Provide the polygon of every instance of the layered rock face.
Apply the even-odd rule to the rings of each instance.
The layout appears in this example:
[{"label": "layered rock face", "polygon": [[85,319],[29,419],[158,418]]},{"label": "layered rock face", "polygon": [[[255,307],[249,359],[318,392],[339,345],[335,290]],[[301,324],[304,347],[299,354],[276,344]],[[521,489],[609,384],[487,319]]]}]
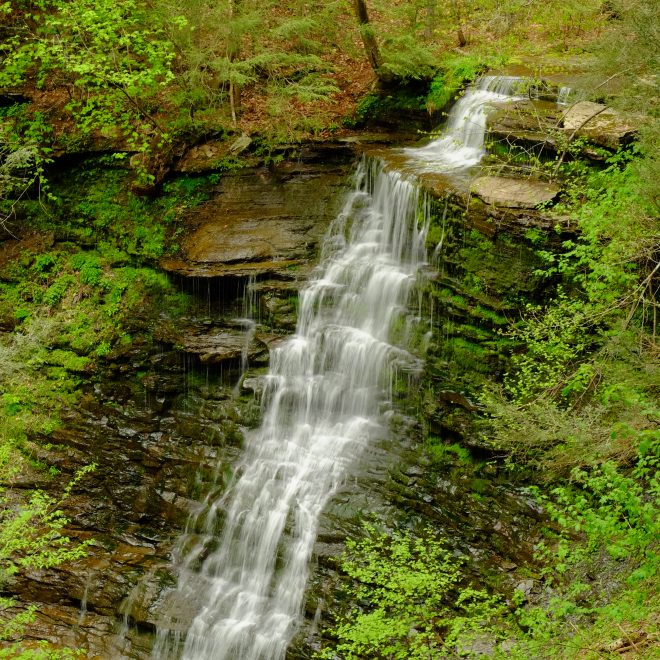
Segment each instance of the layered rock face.
[{"label": "layered rock face", "polygon": [[285,162],[272,169],[247,170],[221,179],[212,199],[197,209],[186,220],[186,236],[179,256],[162,260],[164,270],[188,277],[220,277],[273,276],[277,279],[300,280],[299,270],[309,264],[329,223],[335,217],[348,172],[346,163],[353,155],[348,148],[325,150],[322,163],[314,160],[320,156],[311,154],[297,162]]},{"label": "layered rock face", "polygon": [[[222,177],[209,202],[188,216],[182,255],[163,264],[194,301],[185,318],[173,318],[167,308],[150,321],[152,340],[135,336],[130,347],[110,355],[99,381],[85,386],[79,406],[65,413],[62,426],[48,439],[55,448],[37,450],[39,459],[58,467],[64,480],[82,466],[95,463],[98,467],[78,484],[64,506],[71,521],[70,536],[75,541],[92,540],[85,559],[50,570],[24,572],[10,588],[19,601],[18,610],[33,602],[38,606],[36,622],[26,631],[27,641],[47,640],[51,645],[82,649],[89,658],[149,658],[163,595],[176,580],[173,559],[177,539],[205,492],[225,488],[244,441],[244,431],[259,420],[259,407],[252,393],[268,360],[268,348],[296,326],[297,291],[316,264],[318,242],[337,211],[352,168],[353,150],[335,145],[319,151],[306,150],[297,161],[288,161],[272,168],[252,168]],[[51,488],[50,482],[34,477],[21,485]],[[182,605],[181,619],[192,616],[194,608]],[[246,367],[252,377],[241,387]]]},{"label": "layered rock face", "polygon": [[566,106],[542,100],[525,99],[511,104],[502,104],[488,117],[488,133],[491,140],[507,148],[514,146],[524,147],[541,156],[546,156],[566,150],[573,141],[583,138],[585,142],[579,146],[579,152],[586,157],[601,161],[605,155],[598,148],[614,151],[629,144],[634,138],[643,120],[633,115],[625,116],[605,105],[582,100]]}]

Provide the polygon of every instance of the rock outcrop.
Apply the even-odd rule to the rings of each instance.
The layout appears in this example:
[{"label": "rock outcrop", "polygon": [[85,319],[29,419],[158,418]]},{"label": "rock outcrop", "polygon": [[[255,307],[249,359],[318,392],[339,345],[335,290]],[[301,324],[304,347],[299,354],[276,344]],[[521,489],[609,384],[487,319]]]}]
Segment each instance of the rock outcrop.
[{"label": "rock outcrop", "polygon": [[639,127],[639,122],[630,117],[625,118],[612,108],[602,104],[585,101],[581,101],[570,106],[563,115],[561,124],[568,137],[584,137],[596,145],[615,150],[626,144],[632,139]]},{"label": "rock outcrop", "polygon": [[580,138],[586,138],[586,144],[580,146],[580,152],[587,157],[599,160],[604,158],[597,148],[603,148],[613,151],[628,144],[634,137],[640,126],[642,121],[639,117],[631,116],[624,117],[614,109],[601,104],[584,101],[578,102],[567,107],[545,101],[524,100],[513,103],[498,104],[488,118],[488,136],[492,144],[498,144],[506,148],[516,145],[530,149],[538,156],[542,157],[551,153],[564,150],[567,142]]},{"label": "rock outcrop", "polygon": [[286,162],[272,168],[247,169],[222,177],[212,198],[186,218],[185,237],[179,256],[164,258],[161,264],[165,270],[187,277],[207,278],[218,277],[268,276],[291,280],[298,279],[298,270],[304,267],[315,250],[329,223],[337,212],[349,167],[346,155],[352,153],[343,147],[323,156],[324,162],[304,161]]}]

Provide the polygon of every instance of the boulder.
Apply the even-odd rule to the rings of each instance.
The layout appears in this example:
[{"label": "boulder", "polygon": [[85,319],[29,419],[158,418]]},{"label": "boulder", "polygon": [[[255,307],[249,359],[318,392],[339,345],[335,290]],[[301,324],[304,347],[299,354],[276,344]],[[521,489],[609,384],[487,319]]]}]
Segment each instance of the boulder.
[{"label": "boulder", "polygon": [[584,137],[595,144],[614,150],[624,145],[631,140],[637,129],[629,117],[624,119],[617,111],[605,105],[586,101],[581,101],[569,107],[563,117],[563,127],[569,136]]}]

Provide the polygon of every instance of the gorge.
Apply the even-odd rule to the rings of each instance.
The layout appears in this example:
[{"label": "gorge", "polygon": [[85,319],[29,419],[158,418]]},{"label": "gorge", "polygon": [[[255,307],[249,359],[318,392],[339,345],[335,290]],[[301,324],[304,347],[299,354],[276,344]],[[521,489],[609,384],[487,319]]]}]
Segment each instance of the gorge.
[{"label": "gorge", "polygon": [[[53,307],[67,299],[78,312],[66,333],[53,331],[55,311],[38,318],[39,341],[51,351],[44,357],[23,331],[34,320],[20,306],[0,318],[0,329],[24,342],[18,347],[62,382],[74,373],[79,401],[62,394],[62,424],[38,428],[26,444],[33,464],[11,483],[15,490],[54,487],[42,464],[63,482],[91,463],[97,468],[78,477],[62,505],[73,544],[87,543],[84,555],[55,566],[31,567],[12,577],[9,593],[16,598],[15,613],[36,604],[34,619],[23,637],[24,648],[75,648],[88,658],[297,660],[332,653],[339,624],[371,606],[355,596],[342,559],[347,539],[370,539],[368,528],[433,538],[463,567],[460,585],[491,590],[500,608],[536,607],[560,593],[544,577],[538,553],[549,516],[527,485],[528,467],[513,467],[493,408],[484,394],[509,382],[512,357],[531,349],[535,340],[511,329],[516,319],[550,300],[560,273],[544,273],[549,257],[568,251],[578,232],[563,204],[572,193],[550,170],[563,164],[599,168],[607,154],[628,145],[637,129],[613,110],[584,101],[562,81],[504,74],[482,76],[465,88],[442,125],[420,144],[412,134],[359,131],[349,137],[311,141],[252,163],[249,140],[208,139],[176,158],[162,194],[140,201],[128,191],[126,169],[105,155],[73,157],[51,181],[63,221],[55,230],[33,208],[34,230],[4,241],[0,278],[26,299],[41,296],[20,283],[32,277]],[[451,648],[459,655],[510,654],[511,635],[483,631]],[[132,237],[121,222],[127,210],[143,223]],[[248,152],[240,166],[227,154],[237,143]],[[151,272],[133,265],[140,250],[152,260]],[[122,328],[117,338],[108,339],[106,324]],[[5,397],[3,403],[21,412],[22,401]],[[168,222],[169,251],[158,243]],[[73,275],[54,275],[69,260]],[[130,247],[117,249],[113,231]],[[84,223],[97,222],[93,239]],[[104,317],[89,312],[92,302]]]},{"label": "gorge", "polygon": [[[199,256],[202,235],[214,236],[213,225],[198,225],[185,262],[165,260],[166,268],[191,277],[201,316],[189,329],[160,330],[161,341],[175,341],[202,361],[197,367],[190,357],[178,367],[176,353],[126,357],[152,363],[141,380],[145,395],[124,393],[119,407],[132,421],[118,423],[106,406],[116,398],[116,386],[107,384],[113,394],[102,404],[105,385],[95,386],[95,400],[79,424],[96,426],[106,437],[102,444],[115,453],[114,434],[124,447],[115,459],[95,458],[113,481],[127,469],[117,466],[116,458],[140,466],[145,475],[122,487],[130,522],[121,534],[121,545],[93,551],[66,581],[81,600],[80,613],[71,631],[54,633],[100,657],[282,658],[300,622],[310,557],[332,557],[341,546],[342,528],[356,516],[391,508],[389,489],[404,490],[394,498],[422,498],[417,516],[443,519],[452,508],[458,484],[446,483],[447,490],[430,510],[423,500],[434,501],[418,478],[390,472],[413,458],[420,427],[399,388],[419,388],[425,347],[431,340],[442,351],[456,350],[428,330],[448,315],[427,293],[409,310],[414,288],[420,269],[431,275],[425,248],[431,202],[414,181],[416,175],[446,171],[458,173],[457,186],[483,155],[487,104],[508,99],[505,92],[525,83],[522,79],[487,77],[467,92],[450,117],[447,131],[425,148],[388,149],[396,163],[402,152],[410,181],[375,157],[362,157],[352,192],[341,194],[319,185],[313,164],[308,170],[317,195],[347,196],[321,246],[320,265],[307,284],[291,267],[279,265],[282,253],[265,252],[252,261],[243,254],[221,267]],[[240,181],[237,190],[224,193],[222,217],[211,207],[202,216],[226,225],[233,194],[240,250],[246,251],[244,189],[254,203],[268,191]],[[254,404],[234,400],[238,361],[249,364],[243,387],[258,390],[263,408],[262,427],[246,430],[246,410],[254,410]],[[496,522],[507,536],[534,525],[537,510],[527,495],[508,493],[515,523]],[[294,329],[282,300],[301,287],[295,334],[285,342],[264,332],[264,324]],[[438,245],[431,244],[440,273],[448,276],[453,229],[446,225]],[[174,564],[163,562],[174,538],[162,529],[164,521],[185,521],[186,531],[173,546]],[[279,185],[300,187],[300,193],[284,192],[283,204],[310,204],[302,195],[310,186],[294,176]],[[339,497],[339,506],[354,513],[322,513],[333,496],[358,477],[363,484]],[[461,394],[446,390],[443,406],[470,412],[471,403]],[[269,374],[251,376],[250,370],[262,363],[266,344],[272,354]],[[112,623],[115,595],[123,594],[124,626]],[[71,426],[55,433],[58,442],[81,447]],[[207,374],[202,397],[186,382],[201,370]],[[192,477],[205,498],[199,505],[187,499]],[[110,563],[126,567],[109,580],[103,568]],[[35,575],[24,587],[46,593]],[[172,380],[183,365],[184,392]],[[186,436],[198,438],[207,435],[200,445],[187,447]],[[143,524],[155,515],[160,522],[153,532]],[[239,319],[227,320],[254,315],[256,330]],[[257,252],[264,229],[264,220],[255,235]],[[87,500],[73,520],[84,520]],[[260,300],[256,306],[242,302],[249,295]],[[388,440],[390,425],[404,426]],[[245,457],[232,445],[241,445],[246,434]],[[87,477],[101,483],[106,479],[103,473]],[[466,541],[455,537],[456,548],[465,548]],[[530,554],[521,540],[517,553]],[[332,178],[332,163],[324,165]]]}]

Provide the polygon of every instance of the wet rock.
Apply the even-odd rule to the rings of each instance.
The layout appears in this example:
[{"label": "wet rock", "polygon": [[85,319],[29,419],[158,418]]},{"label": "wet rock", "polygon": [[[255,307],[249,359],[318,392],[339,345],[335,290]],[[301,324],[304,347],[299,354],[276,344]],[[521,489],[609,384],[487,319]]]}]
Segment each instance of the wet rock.
[{"label": "wet rock", "polygon": [[256,396],[260,396],[263,392],[266,385],[266,381],[265,377],[254,377],[252,378],[246,378],[242,381],[241,386],[242,390],[246,392],[251,392]]},{"label": "wet rock", "polygon": [[287,330],[291,330],[295,329],[297,321],[297,298],[293,297],[284,297],[269,293],[261,297],[261,301],[263,308],[263,312],[270,326]]},{"label": "wet rock", "polygon": [[491,205],[511,208],[532,209],[551,203],[559,193],[560,188],[554,184],[528,179],[515,179],[492,176],[478,177],[472,184],[471,191],[486,203]]},{"label": "wet rock", "polygon": [[472,402],[468,397],[461,393],[449,390],[440,390],[436,395],[440,401],[457,405],[471,412],[476,411],[480,408]]},{"label": "wet rock", "polygon": [[240,360],[244,355],[252,362],[267,359],[268,349],[261,341],[243,332],[235,332],[224,329],[198,334],[189,334],[183,337],[181,343],[183,348],[187,351],[198,355],[202,364],[218,364],[222,362],[233,360]]},{"label": "wet rock", "polygon": [[146,389],[160,394],[181,392],[185,386],[180,376],[171,374],[164,374],[150,373],[143,376],[140,381]]},{"label": "wet rock", "polygon": [[528,600],[533,590],[535,585],[535,581],[531,579],[527,579],[519,582],[515,588],[516,591],[521,593],[525,600]]},{"label": "wet rock", "polygon": [[[450,177],[445,173],[419,173],[411,170],[421,187],[438,201],[437,213],[450,218],[460,216],[468,226],[489,237],[493,237],[502,232],[514,231],[521,236],[530,228],[551,230],[557,226],[568,227],[569,219],[558,215],[550,209],[539,209],[526,199],[533,193],[542,197],[540,190],[536,190],[533,182],[527,195],[523,197],[521,192],[516,192],[513,184],[519,182],[521,191],[526,189],[525,182],[530,182],[528,171],[520,170],[520,178],[508,177],[492,177],[497,180],[502,179],[505,185],[511,187],[512,196],[508,199],[502,195],[499,201],[489,188],[485,193],[492,192],[494,203],[487,203],[471,190],[471,181],[469,177]],[[405,154],[383,149],[367,149],[365,153],[383,159],[387,166],[405,172],[407,165]]]},{"label": "wet rock", "polygon": [[460,654],[471,657],[480,656],[486,656],[488,657],[494,655],[497,644],[496,638],[492,635],[484,634],[475,636],[469,643],[462,643],[458,644],[458,650]]}]

